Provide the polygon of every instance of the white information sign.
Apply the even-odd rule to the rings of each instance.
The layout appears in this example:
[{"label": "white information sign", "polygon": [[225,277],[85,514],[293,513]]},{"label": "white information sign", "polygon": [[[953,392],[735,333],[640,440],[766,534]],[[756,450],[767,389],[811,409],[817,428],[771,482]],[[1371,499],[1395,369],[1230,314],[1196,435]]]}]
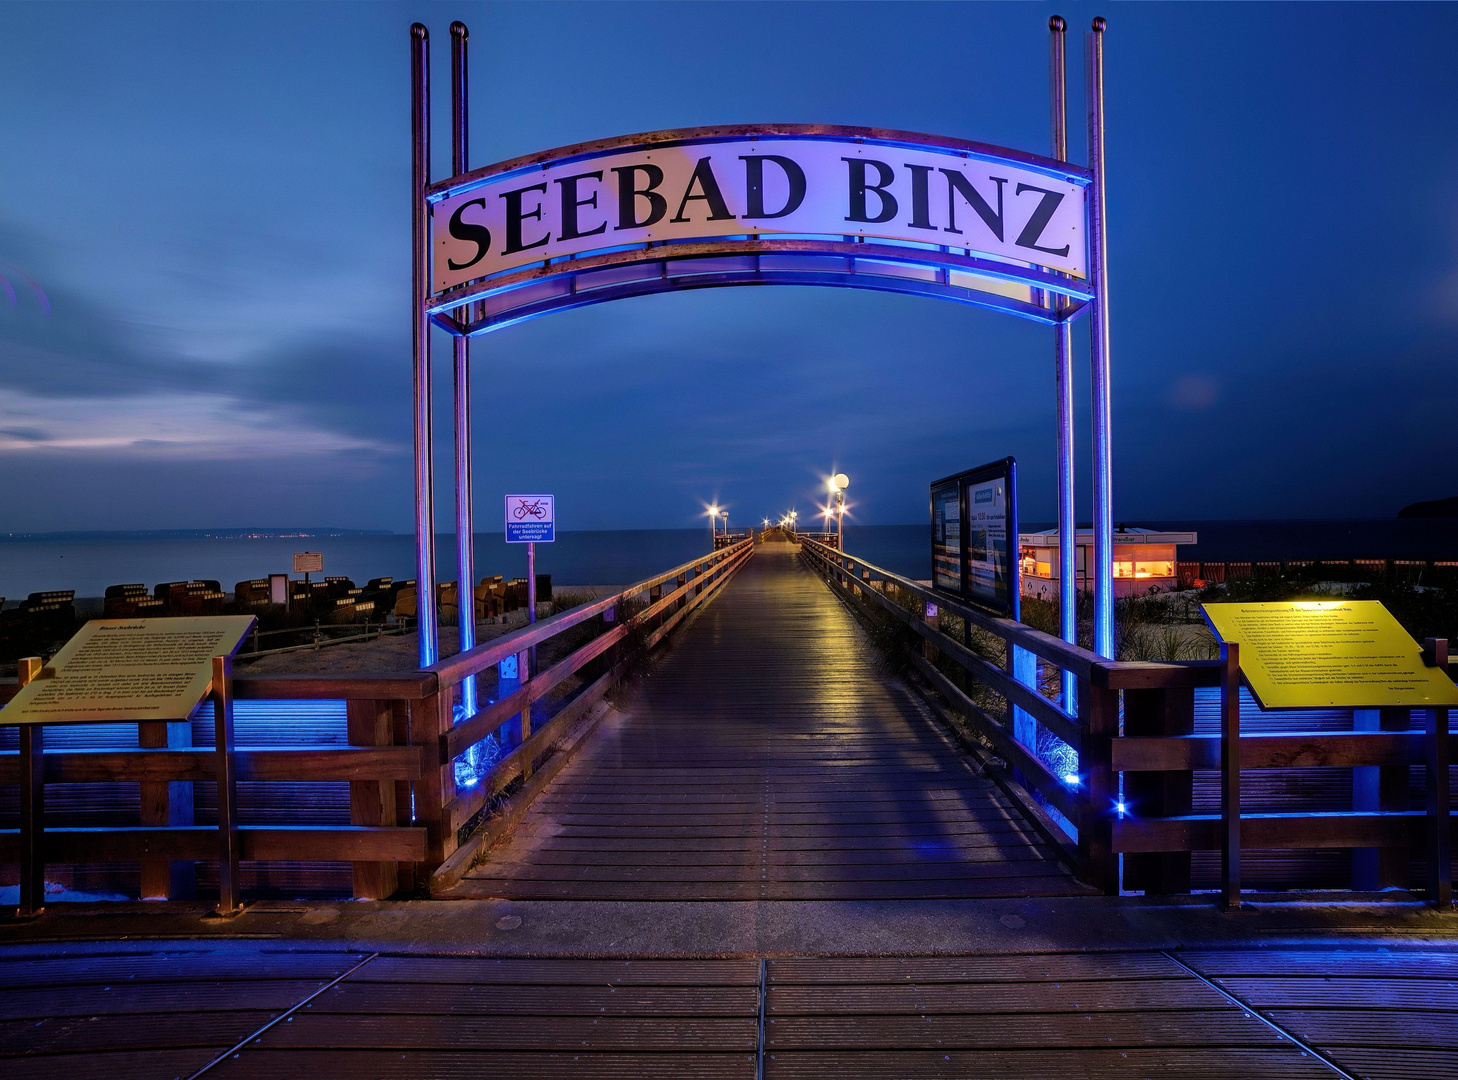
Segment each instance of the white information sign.
[{"label": "white information sign", "polygon": [[854,236],[918,242],[989,254],[1086,278],[1085,193],[1083,186],[1030,167],[943,150],[877,144],[858,139],[771,139],[724,136],[677,146],[647,146],[586,156],[487,178],[454,191],[434,205],[432,218],[433,290],[437,292],[482,277],[560,257],[625,245],[749,235]]},{"label": "white information sign", "polygon": [[319,552],[305,552],[293,554],[293,573],[323,573],[323,555]]},{"label": "white information sign", "polygon": [[505,539],[507,543],[548,543],[555,541],[554,499],[553,495],[506,495]]}]

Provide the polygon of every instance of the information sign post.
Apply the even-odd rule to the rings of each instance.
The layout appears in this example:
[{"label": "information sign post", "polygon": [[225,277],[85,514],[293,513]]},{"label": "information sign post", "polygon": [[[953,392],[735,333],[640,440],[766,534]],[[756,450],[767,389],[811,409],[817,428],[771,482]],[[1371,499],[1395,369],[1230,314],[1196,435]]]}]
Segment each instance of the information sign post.
[{"label": "information sign post", "polygon": [[[1430,831],[1428,856],[1432,897],[1442,904],[1451,894],[1450,815],[1434,808],[1448,806],[1448,710],[1458,704],[1458,688],[1447,675],[1446,650],[1432,639],[1425,650],[1417,644],[1379,601],[1340,600],[1202,604],[1202,609],[1222,649],[1222,879],[1227,907],[1240,904],[1240,791],[1239,787],[1240,689],[1242,681],[1262,709],[1339,708],[1357,710],[1422,710],[1426,716]],[[1404,806],[1406,802],[1406,768],[1400,774]]]},{"label": "information sign post", "polygon": [[1367,709],[1390,707],[1428,709],[1458,706],[1458,687],[1438,668],[1425,665],[1421,648],[1379,601],[1331,600],[1252,603],[1219,603],[1202,605],[1203,612],[1218,640],[1241,644],[1241,675],[1261,709],[1340,708]]},{"label": "information sign post", "polygon": [[238,885],[239,851],[232,738],[231,659],[256,622],[251,615],[134,620],[94,620],[86,624],[45,667],[34,657],[19,661],[21,688],[0,713],[0,723],[20,727],[21,773],[21,915],[39,914],[44,904],[44,817],[43,730],[46,725],[113,722],[185,722],[204,697],[212,696],[215,717],[220,847],[220,914],[231,915],[241,909]]},{"label": "information sign post", "polygon": [[[555,512],[554,495],[506,495],[505,542],[510,543],[525,543],[527,547],[527,620],[529,625],[536,621],[536,581],[535,548],[537,543],[555,542]],[[517,665],[521,681],[529,681],[536,673],[536,649],[533,645],[521,657]],[[521,737],[524,742],[530,732],[530,706],[521,713]]]},{"label": "information sign post", "polygon": [[309,583],[309,574],[313,572],[323,573],[323,556],[321,552],[303,552],[293,554],[293,572],[297,574],[302,573],[305,578],[305,582]]}]

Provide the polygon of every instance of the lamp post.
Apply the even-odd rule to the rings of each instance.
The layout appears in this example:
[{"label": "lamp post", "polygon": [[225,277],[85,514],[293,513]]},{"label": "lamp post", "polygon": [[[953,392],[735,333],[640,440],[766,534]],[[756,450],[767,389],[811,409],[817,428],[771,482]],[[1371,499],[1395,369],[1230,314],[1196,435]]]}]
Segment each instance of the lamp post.
[{"label": "lamp post", "polygon": [[849,484],[849,477],[843,473],[836,473],[829,481],[829,488],[836,501],[837,525],[837,548],[843,553],[844,549],[843,540],[843,519],[845,507],[844,493]]},{"label": "lamp post", "polygon": [[724,533],[726,540],[729,534],[728,517],[729,517],[727,509],[722,509],[720,513],[723,519]]},{"label": "lamp post", "polygon": [[716,539],[718,534],[717,531],[718,520],[720,511],[716,504],[709,507],[707,513],[710,518],[711,530],[711,539]]}]

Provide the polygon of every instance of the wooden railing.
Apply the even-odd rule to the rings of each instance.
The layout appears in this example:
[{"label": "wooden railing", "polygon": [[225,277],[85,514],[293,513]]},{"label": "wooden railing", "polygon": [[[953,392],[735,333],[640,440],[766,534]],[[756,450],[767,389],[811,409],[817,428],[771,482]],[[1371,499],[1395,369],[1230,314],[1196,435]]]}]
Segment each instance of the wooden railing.
[{"label": "wooden railing", "polygon": [[[1190,892],[1192,851],[1221,851],[1225,857],[1222,887],[1228,902],[1239,902],[1239,850],[1347,848],[1357,851],[1350,888],[1409,887],[1409,857],[1422,852],[1429,898],[1444,906],[1451,902],[1451,753],[1454,740],[1446,710],[1381,710],[1379,730],[1240,734],[1239,687],[1217,661],[1163,663],[1111,661],[1021,623],[995,616],[801,536],[802,557],[836,592],[857,607],[891,616],[921,636],[924,652],[908,657],[915,670],[1010,767],[999,776],[1046,829],[1062,827],[1043,810],[1052,806],[1069,825],[1054,840],[1072,836],[1064,846],[1085,879],[1110,895],[1127,890],[1161,893]],[[1351,810],[1286,809],[1264,813],[1242,810],[1239,791],[1257,769],[1366,769],[1376,784],[1355,783]],[[1014,710],[1020,710],[1078,753],[1077,774],[1070,783],[1015,736]],[[1222,784],[1218,813],[1194,813],[1194,778],[1198,770],[1218,770],[1229,760],[1239,760],[1234,783]],[[1225,725],[1220,735],[1195,735],[1196,689],[1220,688]],[[1002,642],[1001,666],[942,631],[943,614]],[[944,670],[949,663],[1006,703],[995,717]],[[1059,670],[1073,673],[1078,713],[1070,714],[1045,692],[1055,693]],[[1426,808],[1409,805],[1409,769],[1425,766]],[[1019,649],[1035,657],[1032,679],[1013,676]],[[1430,642],[1435,661],[1446,665],[1446,650]]]},{"label": "wooden railing", "polygon": [[[285,825],[240,827],[241,859],[263,861],[340,861],[353,863],[353,892],[357,898],[378,898],[449,883],[466,868],[473,850],[462,828],[516,777],[531,773],[556,740],[599,701],[632,659],[614,654],[630,633],[642,649],[651,649],[724,584],[753,554],[753,541],[748,539],[419,670],[362,674],[234,674],[234,700],[344,700],[349,745],[294,748],[239,748],[234,751],[238,781],[347,781],[350,786],[349,826]],[[59,783],[136,782],[141,788],[141,823],[134,827],[46,829],[47,860],[53,863],[141,862],[143,897],[172,896],[171,863],[216,860],[217,828],[192,824],[192,794],[180,798],[179,787],[214,779],[217,761],[212,749],[187,746],[187,724],[139,723],[139,749],[47,752],[42,759],[44,781]],[[528,656],[540,645],[595,618],[603,620],[601,632],[544,670],[525,678],[518,689],[457,725],[453,715],[461,683],[513,655]],[[453,764],[463,751],[521,717],[521,738],[472,788],[457,792]],[[531,731],[530,706],[593,661],[611,652],[610,664],[537,731]],[[16,829],[0,831],[0,863],[19,863],[20,841]],[[19,755],[0,752],[0,784],[20,784]]]}]

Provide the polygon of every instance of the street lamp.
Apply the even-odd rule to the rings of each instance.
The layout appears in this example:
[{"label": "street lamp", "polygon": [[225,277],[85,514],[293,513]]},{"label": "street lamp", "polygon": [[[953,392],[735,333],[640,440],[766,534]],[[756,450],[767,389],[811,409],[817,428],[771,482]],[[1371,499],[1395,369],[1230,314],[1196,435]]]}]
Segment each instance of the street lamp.
[{"label": "street lamp", "polygon": [[845,505],[844,492],[850,483],[847,475],[843,473],[838,473],[830,478],[828,486],[836,501],[837,523],[837,546],[839,551],[844,552],[843,537],[843,520]]},{"label": "street lamp", "polygon": [[728,513],[727,509],[723,509],[719,512],[723,516],[724,532],[725,537],[727,538],[729,534],[728,521]]},{"label": "street lamp", "polygon": [[711,537],[717,537],[717,529],[718,517],[720,512],[719,508],[716,504],[709,507],[707,513],[710,518],[711,528]]}]

